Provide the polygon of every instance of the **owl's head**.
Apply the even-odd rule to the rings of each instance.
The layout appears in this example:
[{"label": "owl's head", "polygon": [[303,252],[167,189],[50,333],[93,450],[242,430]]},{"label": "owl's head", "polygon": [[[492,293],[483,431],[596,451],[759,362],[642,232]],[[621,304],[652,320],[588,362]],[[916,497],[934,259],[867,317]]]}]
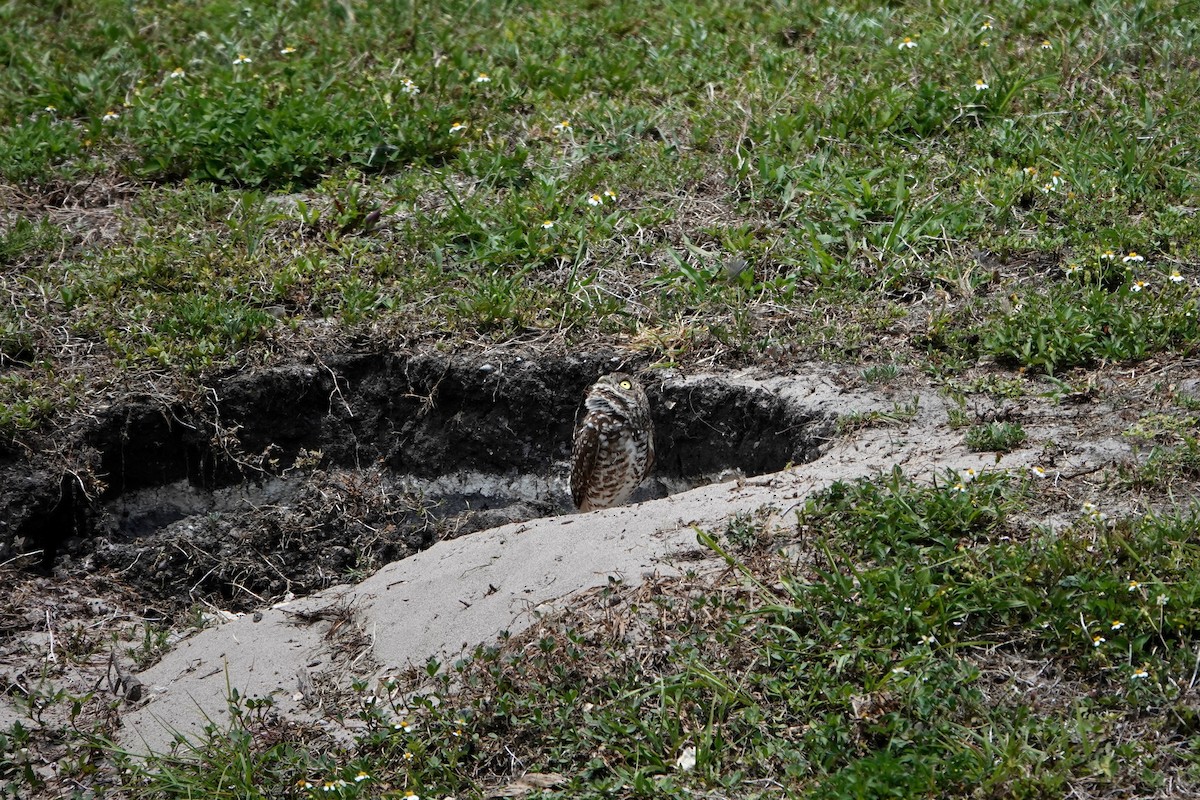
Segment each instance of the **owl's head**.
[{"label": "owl's head", "polygon": [[640,382],[634,376],[621,372],[614,372],[603,376],[590,388],[588,396],[588,408],[602,408],[606,406],[621,410],[629,410],[633,408],[648,408],[648,399]]},{"label": "owl's head", "polygon": [[640,390],[640,385],[634,377],[626,373],[616,372],[604,375],[597,381],[597,385],[604,385],[613,387],[620,391],[633,392],[636,386]]}]

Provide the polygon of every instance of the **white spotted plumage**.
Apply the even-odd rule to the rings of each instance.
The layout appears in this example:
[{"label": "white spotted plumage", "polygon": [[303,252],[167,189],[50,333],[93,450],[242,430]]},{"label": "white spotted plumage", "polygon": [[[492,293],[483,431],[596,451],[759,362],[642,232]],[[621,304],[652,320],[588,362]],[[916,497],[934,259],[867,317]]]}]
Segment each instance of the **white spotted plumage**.
[{"label": "white spotted plumage", "polygon": [[649,472],[654,462],[653,433],[648,401],[643,388],[633,377],[623,373],[611,373],[600,378],[590,389],[584,404],[585,412],[575,431],[570,479],[572,498],[579,509],[585,511],[619,505],[627,501]]}]

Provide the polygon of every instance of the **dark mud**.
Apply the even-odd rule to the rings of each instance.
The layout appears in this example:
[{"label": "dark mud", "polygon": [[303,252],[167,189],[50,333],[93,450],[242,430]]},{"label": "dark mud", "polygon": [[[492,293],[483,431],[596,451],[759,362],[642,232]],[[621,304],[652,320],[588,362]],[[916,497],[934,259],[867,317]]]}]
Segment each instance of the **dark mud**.
[{"label": "dark mud", "polygon": [[[44,570],[110,572],[165,614],[202,602],[244,609],[356,578],[445,538],[492,526],[570,510],[563,477],[578,406],[588,385],[605,371],[635,367],[602,354],[536,361],[512,355],[493,359],[363,354],[227,376],[174,404],[136,398],[107,410],[67,434],[54,461],[12,452],[0,464],[0,561],[29,553],[19,564]],[[642,375],[654,409],[657,456],[655,474],[635,500],[690,488],[729,473],[755,475],[814,460],[831,419],[793,406],[766,390],[710,379],[688,382],[650,371]]]}]

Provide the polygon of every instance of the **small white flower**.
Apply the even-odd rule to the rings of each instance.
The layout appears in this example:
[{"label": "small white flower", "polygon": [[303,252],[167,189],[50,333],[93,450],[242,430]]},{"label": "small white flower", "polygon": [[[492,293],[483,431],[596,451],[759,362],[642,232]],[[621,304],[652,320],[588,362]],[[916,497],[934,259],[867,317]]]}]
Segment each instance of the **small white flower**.
[{"label": "small white flower", "polygon": [[119,113],[113,110],[109,110],[104,114],[102,118],[102,122],[106,123],[113,122],[119,119],[120,115]]},{"label": "small white flower", "polygon": [[1167,278],[1173,283],[1182,283],[1184,280],[1183,276],[1180,274],[1178,270],[1174,270]]},{"label": "small white flower", "polygon": [[354,778],[354,782],[359,783],[366,780],[370,780],[370,775],[364,771],[359,771]]},{"label": "small white flower", "polygon": [[952,490],[961,493],[966,493],[968,490],[964,484],[960,481],[955,484],[952,488]]},{"label": "small white flower", "polygon": [[1106,250],[1098,257],[1102,260],[1114,260],[1116,257],[1116,253],[1111,250]]},{"label": "small white flower", "polygon": [[1131,592],[1135,591],[1140,588],[1141,585],[1139,581],[1131,579],[1128,584],[1128,591]]},{"label": "small white flower", "polygon": [[281,48],[279,52],[282,55],[288,55],[292,54],[296,52],[296,48],[292,46],[286,46]]},{"label": "small white flower", "polygon": [[43,108],[46,113],[54,114],[57,110],[56,106],[52,105],[48,105]]},{"label": "small white flower", "polygon": [[1165,594],[1161,594],[1156,598],[1157,605],[1165,607],[1169,601],[1169,597]]},{"label": "small white flower", "polygon": [[598,194],[593,194],[588,197],[587,201],[588,205],[593,206],[593,207],[602,205],[603,201],[601,196]]},{"label": "small white flower", "polygon": [[924,645],[930,645],[938,643],[935,635],[930,634],[919,636],[920,643]]},{"label": "small white flower", "polygon": [[902,42],[898,45],[898,49],[904,50],[905,49],[912,49],[918,47],[917,42],[913,38],[909,37],[905,37]]},{"label": "small white flower", "polygon": [[1142,262],[1146,259],[1135,251],[1130,251],[1127,255],[1122,258],[1122,263]]},{"label": "small white flower", "polygon": [[905,675],[910,674],[906,668],[902,666],[897,666],[892,668],[891,672],[896,675]]},{"label": "small white flower", "polygon": [[571,130],[571,126],[570,122],[566,120],[562,120],[552,127],[552,133],[558,134],[568,132]]},{"label": "small white flower", "polygon": [[697,763],[696,754],[696,748],[693,746],[688,746],[682,750],[676,761],[676,767],[681,771],[689,771],[693,769]]},{"label": "small white flower", "polygon": [[1119,620],[1114,620],[1111,624],[1111,630],[1119,630],[1124,627],[1124,623]]},{"label": "small white flower", "polygon": [[469,127],[466,123],[459,121],[454,122],[449,129],[450,134],[456,134],[466,130]]},{"label": "small white flower", "polygon": [[168,79],[180,79],[186,77],[186,73],[184,69],[180,67],[176,67],[168,76],[167,75]]},{"label": "small white flower", "polygon": [[401,81],[401,88],[404,93],[414,96],[420,93],[420,88],[410,79],[406,78]]},{"label": "small white flower", "polygon": [[1040,46],[1042,50],[1051,50],[1053,46],[1050,40],[1043,40]]},{"label": "small white flower", "polygon": [[981,31],[987,31],[993,29],[993,23],[991,19],[986,19],[981,26]]},{"label": "small white flower", "polygon": [[990,88],[989,84],[982,79],[980,79],[975,82],[974,87],[976,91],[982,91],[986,90]]},{"label": "small white flower", "polygon": [[1133,671],[1131,675],[1131,679],[1138,680],[1147,678],[1149,674],[1147,670],[1143,667],[1138,667]]},{"label": "small white flower", "polygon": [[554,222],[550,220],[546,220],[541,223],[541,228],[548,230],[554,228]]},{"label": "small white flower", "polygon": [[1149,286],[1149,282],[1142,280],[1134,281],[1130,288],[1131,291],[1136,293],[1141,291]]},{"label": "small white flower", "polygon": [[233,64],[236,65],[248,64],[252,62],[251,58],[245,54],[239,53],[233,61]]},{"label": "small white flower", "polygon": [[606,189],[603,193],[603,195],[611,200],[615,201],[617,199],[617,195],[614,191],[610,189]]},{"label": "small white flower", "polygon": [[1043,479],[1047,477],[1046,469],[1036,465],[1031,467],[1029,471],[1031,476],[1038,479]]},{"label": "small white flower", "polygon": [[1101,644],[1107,641],[1106,638],[1098,634],[1092,637],[1093,648],[1098,648]]},{"label": "small white flower", "polygon": [[489,83],[491,79],[487,72],[478,72],[474,80],[475,83]]}]

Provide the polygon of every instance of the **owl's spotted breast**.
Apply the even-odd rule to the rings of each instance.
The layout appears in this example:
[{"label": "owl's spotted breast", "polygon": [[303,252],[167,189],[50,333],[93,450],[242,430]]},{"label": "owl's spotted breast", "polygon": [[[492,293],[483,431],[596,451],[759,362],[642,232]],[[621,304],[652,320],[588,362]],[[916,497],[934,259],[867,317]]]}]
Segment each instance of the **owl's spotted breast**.
[{"label": "owl's spotted breast", "polygon": [[576,506],[583,511],[615,506],[625,503],[652,468],[654,458],[653,435],[648,401],[643,388],[633,377],[622,373],[614,373],[604,376],[591,387],[584,404],[585,412],[575,431],[570,479],[572,498]]}]

